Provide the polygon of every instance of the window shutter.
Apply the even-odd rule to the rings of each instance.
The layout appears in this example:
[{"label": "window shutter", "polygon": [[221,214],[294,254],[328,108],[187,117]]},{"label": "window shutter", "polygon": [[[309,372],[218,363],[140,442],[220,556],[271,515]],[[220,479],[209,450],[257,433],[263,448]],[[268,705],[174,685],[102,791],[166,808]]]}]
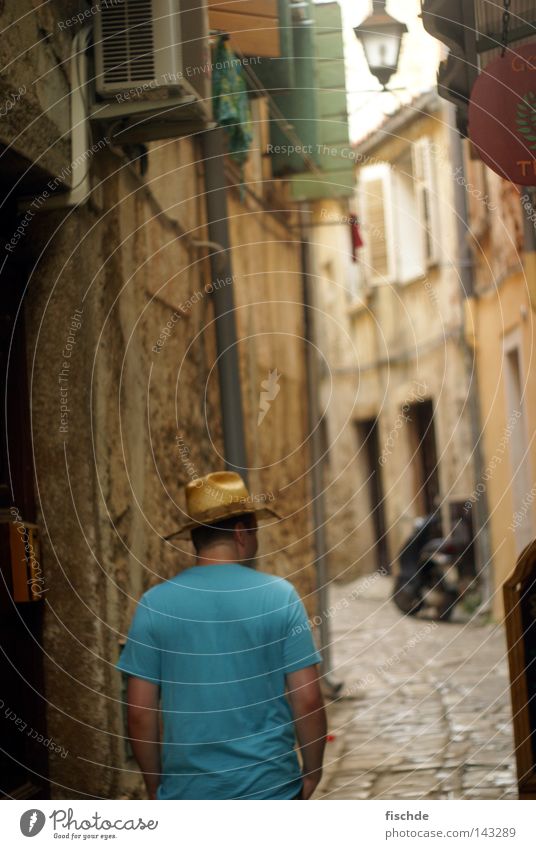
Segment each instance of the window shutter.
[{"label": "window shutter", "polygon": [[437,185],[435,163],[429,138],[421,138],[415,142],[412,149],[415,184],[421,228],[424,261],[427,266],[433,265],[439,262],[440,256],[440,232],[439,209],[437,194]]},{"label": "window shutter", "polygon": [[360,220],[362,224],[361,234],[364,242],[363,256],[365,263],[365,274],[368,281],[373,284],[392,282],[394,278],[394,256],[392,232],[392,221],[390,216],[391,202],[391,178],[390,167],[387,163],[363,168],[360,177]]},{"label": "window shutter", "polygon": [[410,154],[394,165],[391,176],[392,188],[392,205],[394,221],[394,242],[396,269],[396,280],[400,283],[409,282],[423,276],[426,269],[420,234],[420,220],[415,178]]}]

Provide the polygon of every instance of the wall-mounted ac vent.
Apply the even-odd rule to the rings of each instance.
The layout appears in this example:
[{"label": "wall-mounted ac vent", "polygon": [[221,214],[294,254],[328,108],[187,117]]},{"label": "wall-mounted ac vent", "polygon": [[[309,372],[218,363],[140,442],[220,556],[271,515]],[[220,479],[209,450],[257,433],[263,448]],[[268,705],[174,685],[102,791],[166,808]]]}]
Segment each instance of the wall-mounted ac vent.
[{"label": "wall-mounted ac vent", "polygon": [[151,140],[182,135],[211,120],[211,83],[208,14],[205,0],[102,0],[95,16],[94,46],[95,52],[95,87],[97,99],[91,111],[92,121],[120,123],[122,139],[126,142]]},{"label": "wall-mounted ac vent", "polygon": [[[153,0],[138,0],[134,2],[119,1],[113,5],[103,7],[98,19],[100,32],[98,40],[101,48],[99,52],[98,87],[100,93],[116,92],[137,83],[144,82],[149,83],[157,78],[155,64],[155,49],[153,23]],[[159,60],[175,61],[177,53],[180,53],[180,33],[176,32],[178,45],[172,46],[166,57],[160,55]],[[168,36],[174,35],[177,28],[176,23],[180,15],[176,14],[169,17]]]}]

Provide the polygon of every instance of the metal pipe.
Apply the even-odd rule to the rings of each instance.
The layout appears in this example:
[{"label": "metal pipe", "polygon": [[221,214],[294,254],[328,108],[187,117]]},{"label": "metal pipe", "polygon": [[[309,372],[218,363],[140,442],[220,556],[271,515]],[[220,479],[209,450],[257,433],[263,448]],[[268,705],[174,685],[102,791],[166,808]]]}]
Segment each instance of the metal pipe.
[{"label": "metal pipe", "polygon": [[[451,161],[454,174],[460,174],[461,179],[453,181],[454,203],[456,218],[458,253],[457,269],[460,281],[462,303],[475,297],[474,263],[468,236],[470,231],[466,187],[466,175],[462,139],[456,127],[456,109],[450,103],[447,107],[448,113]],[[468,408],[471,421],[471,433],[472,451],[475,485],[483,479],[485,467],[482,445],[482,429],[479,396],[478,371],[475,367],[474,354],[467,341],[467,335],[465,326],[461,341],[468,380]],[[481,577],[481,584],[484,598],[481,610],[486,610],[490,604],[493,590],[491,580],[492,558],[489,523],[489,510],[486,489],[474,503],[475,549],[477,572]],[[464,310],[464,322],[468,312]]]},{"label": "metal pipe", "polygon": [[320,408],[318,394],[320,379],[315,342],[314,315],[309,275],[310,261],[310,248],[303,219],[300,217],[301,235],[302,284],[306,373],[307,407],[310,454],[310,471],[314,533],[315,563],[318,605],[320,618],[319,630],[322,659],[322,670],[324,686],[331,698],[336,696],[342,687],[342,683],[335,683],[329,679],[332,669],[331,647],[328,611],[328,583],[325,498],[322,476],[322,448],[320,426]]},{"label": "metal pipe", "polygon": [[217,242],[209,240],[192,240],[191,244],[195,249],[204,248],[210,248],[215,251],[222,253],[226,252],[224,246]]},{"label": "metal pipe", "polygon": [[[247,485],[248,479],[248,468],[244,434],[244,426],[233,286],[213,286],[211,297],[214,309],[223,431],[225,463],[226,467],[241,474]],[[214,247],[220,246],[210,254],[211,272],[214,284],[220,275],[229,280],[233,280],[228,224],[227,193],[224,164],[223,130],[218,127],[201,133],[201,143],[204,162],[206,207],[209,237]]]},{"label": "metal pipe", "polygon": [[535,225],[536,219],[535,191],[533,187],[524,187],[521,196],[521,209],[523,218],[524,236],[523,264],[525,277],[530,303],[532,310],[536,310],[536,229]]},{"label": "metal pipe", "polygon": [[534,198],[534,191],[533,187],[523,187],[521,194],[521,208],[523,221],[524,235],[524,251],[532,253],[536,251],[536,232],[534,220],[534,213],[535,209]]}]

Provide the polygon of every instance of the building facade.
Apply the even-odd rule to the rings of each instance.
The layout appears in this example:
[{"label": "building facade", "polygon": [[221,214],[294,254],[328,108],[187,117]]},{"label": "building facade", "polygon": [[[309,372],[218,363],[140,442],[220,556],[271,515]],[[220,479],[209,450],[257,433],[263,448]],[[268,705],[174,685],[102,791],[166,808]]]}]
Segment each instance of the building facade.
[{"label": "building facade", "polygon": [[493,582],[493,612],[498,619],[503,615],[502,585],[513,570],[517,557],[536,535],[535,492],[533,471],[536,463],[534,436],[535,431],[536,375],[532,361],[533,319],[535,304],[536,267],[534,263],[534,198],[531,190],[515,186],[492,172],[479,159],[472,159],[466,146],[466,168],[469,203],[469,221],[475,280],[474,296],[469,303],[475,361],[478,377],[485,467],[472,498],[487,497]]},{"label": "building facade", "polygon": [[[260,533],[259,567],[288,578],[297,586],[311,615],[316,612],[316,579],[309,478],[308,405],[304,335],[302,243],[297,204],[286,179],[275,179],[269,147],[271,134],[283,122],[263,84],[250,88],[253,142],[243,170],[228,158],[224,164],[233,275],[218,277],[208,257],[223,246],[211,244],[207,223],[207,185],[200,138],[214,126],[191,84],[180,126],[171,129],[145,114],[145,128],[137,129],[132,101],[141,107],[146,93],[131,86],[112,102],[96,98],[92,108],[105,108],[107,118],[89,122],[81,62],[93,54],[82,34],[94,23],[91,3],[24,3],[3,6],[1,101],[6,104],[0,128],[0,173],[2,204],[2,369],[7,413],[2,432],[2,648],[2,791],[21,798],[136,797],[142,785],[125,741],[124,681],[114,668],[138,598],[147,588],[187,567],[192,559],[191,545],[164,541],[181,518],[183,485],[225,464],[214,293],[232,286],[250,489],[267,502],[276,500],[285,520]],[[261,60],[277,57],[284,27],[274,1],[274,38],[243,44],[241,32],[252,27],[237,25],[231,43],[242,57]],[[12,539],[20,526],[25,544],[25,568],[34,569],[25,601],[14,585],[20,570]],[[220,31],[228,25],[210,10],[209,28]],[[80,127],[88,134],[80,148]]]},{"label": "building facade", "polygon": [[[325,364],[323,387],[324,409],[329,449],[326,465],[330,521],[330,548],[342,553],[337,574],[341,577],[396,567],[397,555],[416,518],[440,509],[444,533],[465,517],[464,507],[474,488],[471,423],[468,401],[471,391],[464,326],[464,300],[458,268],[454,174],[450,156],[450,131],[446,108],[432,91],[399,110],[353,150],[357,173],[357,191],[353,209],[318,204],[315,214],[315,245],[318,266],[326,271],[321,298],[318,302]],[[359,221],[356,245],[355,219]]]},{"label": "building facade", "polygon": [[[516,558],[536,534],[533,479],[535,465],[534,410],[535,375],[531,357],[536,283],[534,189],[513,184],[492,170],[480,160],[474,145],[464,141],[458,177],[465,189],[465,239],[469,247],[467,258],[474,284],[467,306],[466,326],[468,339],[473,348],[481,420],[483,461],[472,498],[473,503],[487,500],[485,529],[489,537],[489,560],[491,564],[490,596],[494,615],[500,619],[503,614],[502,585],[514,569]],[[500,57],[505,42],[512,62],[523,68],[516,51],[522,46],[533,43],[536,8],[530,3],[511,3],[506,10],[500,5],[473,0],[452,11],[449,2],[434,3],[422,0],[423,26],[436,38],[449,47],[439,73],[439,93],[453,104],[458,128],[463,138],[471,133],[468,107],[474,84],[487,65]],[[531,152],[527,146],[526,157],[530,166]]]}]

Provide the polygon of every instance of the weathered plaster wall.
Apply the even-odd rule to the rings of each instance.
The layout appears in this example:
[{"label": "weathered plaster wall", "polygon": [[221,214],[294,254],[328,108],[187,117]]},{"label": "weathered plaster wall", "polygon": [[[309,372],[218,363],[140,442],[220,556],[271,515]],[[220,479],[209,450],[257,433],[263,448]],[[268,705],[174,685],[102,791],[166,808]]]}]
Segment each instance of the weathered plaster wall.
[{"label": "weathered plaster wall", "polygon": [[374,570],[373,541],[370,520],[370,508],[366,477],[359,455],[359,446],[354,422],[355,406],[361,394],[361,364],[353,336],[350,307],[355,290],[359,269],[352,259],[347,203],[335,200],[324,200],[315,204],[312,210],[310,240],[313,276],[315,338],[319,349],[319,370],[321,377],[321,403],[324,420],[324,469],[329,573],[331,577],[345,580]]},{"label": "weathered plaster wall", "polygon": [[[461,343],[462,305],[455,263],[457,253],[452,168],[450,164],[448,126],[440,112],[422,116],[385,138],[363,158],[364,165],[382,162],[395,163],[421,136],[432,139],[441,225],[441,262],[428,270],[426,277],[412,282],[377,285],[355,293],[351,304],[346,293],[350,259],[348,233],[337,227],[321,225],[322,220],[342,218],[344,210],[316,210],[315,231],[316,250],[326,272],[317,299],[324,313],[319,338],[328,363],[323,383],[327,422],[329,453],[327,498],[334,514],[329,529],[332,574],[343,579],[378,568],[370,509],[370,498],[366,482],[369,473],[365,446],[360,441],[356,424],[379,416],[378,436],[384,459],[381,469],[389,555],[393,562],[419,511],[415,496],[416,477],[408,427],[402,416],[402,406],[423,399],[432,399],[435,406],[435,424],[441,493],[444,501],[463,501],[473,490],[472,466],[466,461],[470,453],[470,429],[466,403],[468,384]],[[364,239],[375,238],[364,223]]]},{"label": "weathered plaster wall", "polygon": [[[467,173],[469,182],[470,218],[477,290],[477,298],[473,307],[475,350],[478,372],[485,466],[482,480],[475,483],[485,488],[488,506],[492,564],[492,611],[499,620],[503,615],[502,584],[513,569],[522,544],[516,523],[521,522],[536,534],[536,517],[532,487],[536,465],[536,449],[533,437],[535,429],[536,378],[533,365],[534,313],[529,291],[535,276],[534,254],[525,253],[521,199],[522,190],[503,179],[466,152]],[[513,420],[507,388],[505,349],[513,339],[519,351],[523,419]],[[515,458],[515,443],[527,445],[527,454],[519,466]],[[518,488],[520,503],[515,503],[514,488]]]},{"label": "weathered plaster wall", "polygon": [[[296,213],[279,202],[280,213],[272,213],[259,197],[232,188],[228,194],[229,223],[233,277],[226,285],[232,285],[235,302],[247,454],[250,468],[249,483],[252,491],[269,499],[274,496],[285,521],[276,524],[264,523],[260,536],[259,568],[282,575],[296,584],[311,614],[315,609],[310,500],[308,476],[307,409],[301,292],[302,280]],[[160,204],[172,218],[180,220],[189,238],[205,240],[203,167],[198,150],[186,139],[180,144],[167,142],[151,146],[150,166],[146,179]],[[205,387],[209,388],[209,397],[218,397],[217,353],[214,342],[213,314],[209,297],[193,305],[192,312],[198,314],[200,337],[196,345],[206,359],[199,375],[198,404],[202,406]],[[258,423],[263,382],[275,368],[279,374],[279,389],[262,421]],[[202,474],[223,467],[222,453],[213,448],[203,458],[191,460],[196,472]],[[203,258],[207,250],[200,247],[195,254],[199,276],[198,284],[191,287],[190,294],[210,282],[210,268]],[[217,404],[203,423],[209,445],[214,428],[220,433]]]},{"label": "weathered plaster wall", "polygon": [[[492,571],[493,613],[498,619],[503,616],[502,584],[513,569],[520,550],[520,535],[515,523],[521,522],[536,534],[536,515],[534,509],[534,494],[531,490],[536,459],[533,436],[536,425],[534,414],[536,382],[532,360],[534,334],[533,327],[534,312],[529,293],[529,277],[535,278],[532,256],[525,254],[519,190],[476,162],[472,162],[467,169],[477,187],[489,200],[482,213],[482,203],[473,200],[471,210],[475,233],[473,244],[478,294],[474,311],[476,348],[485,459],[485,481],[477,482],[485,487],[490,517],[490,535],[493,567]],[[521,407],[524,417],[513,426],[506,377],[505,346],[514,339],[520,355],[520,374],[523,397]],[[520,467],[514,457],[514,446],[516,442],[527,446],[527,453]],[[514,499],[514,487],[519,490],[520,504]]]},{"label": "weathered plaster wall", "polygon": [[[113,668],[138,598],[145,589],[192,564],[190,543],[165,543],[161,537],[175,528],[183,508],[183,487],[187,480],[224,466],[212,306],[205,289],[210,273],[204,250],[193,242],[205,238],[203,171],[197,144],[191,139],[151,143],[146,176],[118,150],[97,152],[91,159],[93,177],[101,182],[90,203],[78,209],[53,211],[41,204],[16,247],[24,253],[30,278],[25,308],[32,411],[32,431],[43,567],[46,577],[45,665],[48,732],[69,754],[64,758],[51,753],[50,768],[53,797],[140,795],[133,762],[125,760],[120,676]],[[279,496],[279,507],[287,519],[261,533],[260,567],[286,576],[296,584],[312,614],[316,610],[309,499],[303,330],[299,244],[288,236],[295,224],[294,213],[275,215],[231,192],[231,228],[238,323],[251,489]],[[4,86],[25,83],[27,90],[0,129],[0,142],[12,145],[16,166],[24,172],[27,162],[40,162],[22,192],[35,194],[70,163],[68,92],[70,39],[57,23],[86,4],[21,2],[17,13],[21,18],[0,45],[3,66],[20,53],[16,75],[3,77]],[[280,390],[262,424],[257,426],[261,385],[272,367],[281,371]],[[5,7],[2,23],[13,13]]]},{"label": "weathered plaster wall", "polygon": [[[71,214],[57,232],[32,277],[28,310],[28,334],[36,367],[31,379],[36,469],[43,523],[48,531],[44,554],[50,591],[47,597],[46,647],[50,657],[47,679],[47,698],[72,717],[51,710],[49,731],[70,751],[70,757],[52,765],[52,776],[70,788],[62,794],[114,795],[118,773],[89,766],[81,772],[79,757],[110,765],[117,762],[120,726],[118,676],[112,665],[118,656],[119,640],[126,632],[137,598],[149,585],[168,577],[190,562],[190,552],[162,542],[161,535],[172,530],[177,521],[182,486],[189,478],[177,448],[177,419],[192,462],[200,468],[210,463],[211,449],[205,428],[203,405],[198,390],[209,367],[200,344],[187,351],[203,320],[201,308],[181,317],[159,352],[153,350],[173,310],[201,286],[196,266],[184,269],[185,254],[172,221],[156,213],[150,198],[128,171],[104,183],[104,214],[97,215],[88,209]],[[58,377],[64,362],[62,354],[74,309],[82,311],[67,374],[69,415],[66,434],[60,432]],[[60,215],[42,212],[32,231],[32,249],[37,255]],[[213,419],[211,438],[221,451],[216,385],[209,388],[208,409]],[[167,300],[152,295],[164,287]],[[105,167],[116,166],[111,156]]]},{"label": "weathered plaster wall", "polygon": [[4,110],[0,126],[0,141],[27,159],[28,164],[52,173],[59,173],[70,162],[69,111],[70,67],[71,39],[77,29],[59,30],[58,22],[86,7],[83,2],[56,2],[46,4],[25,0],[15,3],[4,3],[1,18],[4,35],[0,44],[0,65],[2,72],[0,79],[0,107],[12,101],[13,107]]},{"label": "weathered plaster wall", "polygon": [[[530,487],[534,481],[532,470],[536,468],[536,453],[533,436],[535,427],[534,414],[536,407],[536,382],[532,365],[533,336],[530,307],[522,275],[516,275],[505,281],[496,293],[479,301],[477,316],[477,357],[480,379],[480,398],[483,422],[483,439],[486,462],[491,470],[484,483],[488,500],[493,558],[493,612],[499,618],[503,616],[502,584],[513,570],[519,551],[516,547],[514,505],[512,490],[514,477],[520,473],[512,459],[512,441],[522,439],[530,447],[523,463],[527,465]],[[519,421],[512,427],[507,401],[503,347],[504,333],[518,330],[519,334],[524,400],[527,434],[518,433],[522,425]],[[526,507],[527,517],[535,528],[534,496],[528,489]],[[520,308],[525,308],[525,320],[520,315]]]},{"label": "weathered plaster wall", "polygon": [[[259,567],[268,571],[274,571],[292,581],[298,588],[310,613],[315,613],[315,577],[313,561],[309,471],[309,445],[307,441],[307,409],[301,266],[297,215],[290,210],[273,216],[250,197],[241,199],[237,191],[230,192],[229,214],[237,319],[240,337],[241,368],[247,448],[250,467],[250,486],[256,493],[274,493],[284,522],[276,524],[267,524],[260,536]],[[262,385],[277,368],[279,390],[259,424]]]}]

